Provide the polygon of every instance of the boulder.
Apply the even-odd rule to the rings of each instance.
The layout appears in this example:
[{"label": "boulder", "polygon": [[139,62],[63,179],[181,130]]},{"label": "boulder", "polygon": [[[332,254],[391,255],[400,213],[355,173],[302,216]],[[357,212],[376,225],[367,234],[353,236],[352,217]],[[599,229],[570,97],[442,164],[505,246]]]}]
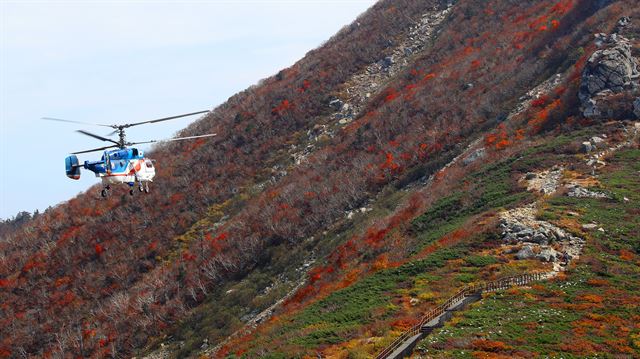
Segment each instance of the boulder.
[{"label": "boulder", "polygon": [[535,254],[531,246],[525,246],[516,254],[516,258],[520,260],[524,260],[534,258]]},{"label": "boulder", "polygon": [[595,136],[591,138],[590,141],[593,145],[597,147],[598,145],[602,145],[605,141],[605,140],[597,136]]},{"label": "boulder", "polygon": [[393,57],[389,56],[386,56],[381,62],[381,64],[382,68],[386,70],[387,69],[391,67],[394,63]]},{"label": "boulder", "polygon": [[532,242],[542,244],[548,244],[549,241],[546,235],[542,234],[544,233],[536,232],[531,239]]},{"label": "boulder", "polygon": [[636,81],[640,75],[638,60],[632,55],[630,42],[626,38],[614,34],[607,37],[598,34],[595,41],[602,44],[604,48],[594,52],[588,60],[583,71],[579,93],[579,98],[582,104],[584,117],[597,117],[602,114],[593,98],[606,91],[611,91],[611,94],[619,93],[630,87],[632,83]]},{"label": "boulder", "polygon": [[558,255],[558,252],[551,248],[545,248],[535,257],[539,259],[540,260],[546,262],[552,262],[556,260]]},{"label": "boulder", "polygon": [[329,102],[329,106],[333,108],[334,110],[339,111],[341,110],[344,104],[344,102],[339,99],[335,98],[337,99],[334,99]]},{"label": "boulder", "polygon": [[631,21],[629,17],[625,16],[625,17],[620,18],[617,23],[618,27],[626,27],[630,22]]},{"label": "boulder", "polygon": [[520,231],[516,234],[518,238],[528,238],[532,237],[534,233],[532,229],[525,229],[521,231]]},{"label": "boulder", "polygon": [[484,148],[480,148],[469,155],[463,159],[463,164],[466,165],[470,164],[486,156],[486,151]]},{"label": "boulder", "polygon": [[583,108],[583,115],[588,118],[593,118],[598,117],[602,115],[602,113],[598,107],[597,106],[597,101],[591,98],[590,98],[583,103],[584,110]]},{"label": "boulder", "polygon": [[584,142],[582,142],[580,149],[581,152],[584,153],[588,153],[594,150],[593,146],[590,142],[586,141]]}]

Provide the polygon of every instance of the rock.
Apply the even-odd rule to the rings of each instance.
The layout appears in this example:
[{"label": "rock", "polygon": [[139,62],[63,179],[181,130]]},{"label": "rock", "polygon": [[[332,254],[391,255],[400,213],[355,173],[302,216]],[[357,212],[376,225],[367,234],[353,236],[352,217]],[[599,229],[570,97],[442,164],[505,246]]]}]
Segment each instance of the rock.
[{"label": "rock", "polygon": [[579,96],[583,109],[583,113],[585,117],[598,117],[601,113],[593,99],[597,95],[611,91],[611,94],[619,93],[631,86],[632,82],[636,82],[640,74],[638,61],[633,56],[631,52],[631,44],[626,38],[614,34],[607,37],[599,33],[596,37],[596,43],[606,47],[605,48],[595,51],[588,60],[583,71],[579,92]]},{"label": "rock", "polygon": [[592,230],[599,226],[596,225],[598,224],[591,223],[587,224],[583,224],[582,227],[583,230]]},{"label": "rock", "polygon": [[344,103],[342,100],[338,99],[334,99],[329,102],[329,106],[336,110],[336,111],[340,111],[342,108],[344,104]]},{"label": "rock", "polygon": [[609,196],[603,193],[592,191],[577,185],[575,185],[568,189],[567,196],[571,197],[582,198],[609,198]]},{"label": "rock", "polygon": [[597,147],[598,145],[602,145],[605,141],[605,140],[597,136],[595,136],[591,138],[590,141],[593,145]]},{"label": "rock", "polygon": [[554,234],[557,240],[561,241],[565,239],[566,237],[565,232],[564,234],[560,229],[554,231]]},{"label": "rock", "polygon": [[503,238],[504,241],[509,242],[516,242],[518,239],[515,235],[511,233],[507,233]]},{"label": "rock", "polygon": [[535,243],[544,244],[548,244],[549,241],[546,235],[542,234],[544,233],[537,232],[532,236],[531,241]]},{"label": "rock", "polygon": [[503,251],[503,255],[504,254],[510,255],[508,254],[514,254],[518,252],[520,250],[516,247],[509,247]]},{"label": "rock", "polygon": [[345,125],[353,121],[352,120],[351,118],[342,118],[344,119],[340,119],[339,122],[340,125]]},{"label": "rock", "polygon": [[485,148],[480,148],[469,155],[463,159],[463,164],[466,165],[470,164],[478,160],[479,159],[484,158],[486,154],[486,152]]},{"label": "rock", "polygon": [[415,298],[411,298],[410,301],[410,305],[413,306],[417,305],[420,301],[419,299]]},{"label": "rock", "polygon": [[535,257],[539,259],[540,260],[546,262],[552,262],[556,260],[558,253],[558,252],[551,248],[545,248]]},{"label": "rock", "polygon": [[592,151],[593,150],[593,146],[590,142],[584,141],[586,142],[582,142],[581,146],[580,151],[584,153],[588,153]]},{"label": "rock", "polygon": [[535,254],[531,246],[525,246],[516,254],[516,258],[520,260],[524,260],[534,258]]},{"label": "rock", "polygon": [[527,180],[531,180],[535,178],[537,178],[537,174],[529,172],[529,173],[526,174],[525,179]]},{"label": "rock", "polygon": [[624,27],[628,25],[629,25],[630,21],[631,21],[629,17],[625,16],[625,17],[620,18],[617,23],[618,27]]},{"label": "rock", "polygon": [[583,115],[588,118],[591,118],[598,117],[602,114],[600,110],[598,109],[597,104],[597,102],[593,99],[591,98],[586,101],[586,103],[582,105],[584,106]]},{"label": "rock", "polygon": [[390,68],[394,63],[393,57],[389,56],[386,56],[381,62],[381,64],[382,68],[386,70]]},{"label": "rock", "polygon": [[606,231],[601,227],[596,230],[603,233]]},{"label": "rock", "polygon": [[518,238],[528,238],[532,237],[534,233],[533,230],[529,229],[524,229],[526,230],[521,231],[516,234]]},{"label": "rock", "polygon": [[594,35],[594,42],[597,47],[601,47],[604,45],[608,38],[606,34],[602,33],[598,33]]},{"label": "rock", "polygon": [[639,97],[637,98],[636,98],[633,104],[634,108],[634,113],[636,116],[636,117],[640,119],[640,97]]}]

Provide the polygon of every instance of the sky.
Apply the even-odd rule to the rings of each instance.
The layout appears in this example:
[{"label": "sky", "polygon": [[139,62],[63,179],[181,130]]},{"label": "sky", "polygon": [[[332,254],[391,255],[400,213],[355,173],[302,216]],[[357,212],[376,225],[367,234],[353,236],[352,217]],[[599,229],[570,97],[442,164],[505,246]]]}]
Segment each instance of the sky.
[{"label": "sky", "polygon": [[[294,63],[311,50],[319,46],[373,4],[376,0],[310,0],[168,1],[122,0],[102,1],[80,0],[58,1],[0,0],[0,219],[9,219],[21,211],[43,210],[73,197],[99,182],[90,171],[84,171],[78,182],[67,178],[64,171],[64,159],[69,153],[103,146],[106,143],[75,133],[79,128],[105,136],[110,129],[76,124],[45,121],[40,117],[52,117],[84,122],[114,124],[142,121],[214,108],[236,93]],[[195,116],[161,123],[131,128],[126,134],[129,142],[168,138],[199,117]],[[101,152],[79,155],[80,162],[98,159]],[[145,151],[150,147],[137,146]]]}]

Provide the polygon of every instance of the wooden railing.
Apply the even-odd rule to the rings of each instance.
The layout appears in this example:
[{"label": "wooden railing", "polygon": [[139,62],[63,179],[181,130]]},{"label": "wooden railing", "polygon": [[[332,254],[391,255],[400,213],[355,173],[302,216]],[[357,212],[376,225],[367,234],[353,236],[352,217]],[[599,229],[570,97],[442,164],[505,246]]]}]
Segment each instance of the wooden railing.
[{"label": "wooden railing", "polygon": [[494,281],[486,282],[467,286],[449,298],[443,303],[426,313],[417,324],[405,332],[376,356],[376,359],[382,359],[386,358],[410,338],[420,333],[424,325],[446,312],[450,306],[462,300],[466,297],[499,290],[507,289],[513,286],[523,286],[535,281],[539,281],[548,277],[548,273],[532,273],[502,278]]}]

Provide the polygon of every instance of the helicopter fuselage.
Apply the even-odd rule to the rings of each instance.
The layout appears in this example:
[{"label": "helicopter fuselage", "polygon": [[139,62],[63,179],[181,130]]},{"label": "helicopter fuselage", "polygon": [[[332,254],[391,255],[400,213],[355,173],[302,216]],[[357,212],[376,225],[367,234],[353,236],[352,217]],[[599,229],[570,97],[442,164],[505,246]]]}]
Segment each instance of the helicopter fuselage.
[{"label": "helicopter fuselage", "polygon": [[[142,192],[149,193],[149,182],[152,182],[155,175],[155,170],[153,161],[144,157],[144,153],[136,148],[128,146],[143,144],[148,144],[160,142],[160,140],[151,140],[139,142],[130,142],[126,140],[125,130],[130,127],[161,122],[199,114],[209,113],[211,111],[205,110],[152,120],[125,124],[99,124],[74,121],[56,118],[43,117],[43,119],[52,121],[78,123],[113,128],[113,132],[105,136],[98,135],[84,130],[75,131],[89,137],[110,143],[108,146],[76,152],[65,158],[65,168],[67,177],[79,181],[81,174],[81,168],[94,172],[95,176],[101,178],[104,187],[101,193],[102,197],[107,197],[112,184],[125,184],[129,186],[129,194],[134,195],[133,187],[138,183],[138,189]],[[101,159],[97,161],[86,161],[81,165],[76,154],[104,151]],[[167,142],[200,139],[216,136],[215,132],[207,134],[176,137],[163,140]],[[107,137],[117,134],[119,138],[117,141]]]},{"label": "helicopter fuselage", "polygon": [[141,187],[153,181],[155,174],[155,169],[152,160],[145,158],[143,152],[135,148],[125,148],[121,149],[111,150],[104,151],[102,158],[98,161],[86,161],[80,166],[75,155],[68,157],[67,162],[67,177],[74,179],[80,179],[79,167],[94,172],[95,176],[101,178],[103,185],[108,189],[110,185],[121,184],[126,184],[132,188],[136,183]]}]

